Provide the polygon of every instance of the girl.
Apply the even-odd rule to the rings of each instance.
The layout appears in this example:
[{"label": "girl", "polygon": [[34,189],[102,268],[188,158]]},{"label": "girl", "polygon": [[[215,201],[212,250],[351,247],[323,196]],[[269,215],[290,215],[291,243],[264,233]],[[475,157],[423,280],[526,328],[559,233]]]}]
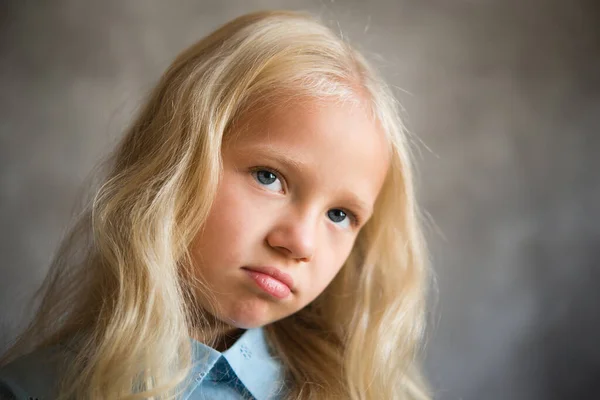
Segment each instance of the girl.
[{"label": "girl", "polygon": [[289,12],[262,12],[236,18],[181,54],[168,69],[110,160],[107,178],[58,251],[41,291],[41,303],[33,321],[1,359],[0,382],[5,397],[21,399],[428,399],[416,360],[424,329],[426,271],[407,142],[392,95],[361,55],[330,31],[305,15]]}]

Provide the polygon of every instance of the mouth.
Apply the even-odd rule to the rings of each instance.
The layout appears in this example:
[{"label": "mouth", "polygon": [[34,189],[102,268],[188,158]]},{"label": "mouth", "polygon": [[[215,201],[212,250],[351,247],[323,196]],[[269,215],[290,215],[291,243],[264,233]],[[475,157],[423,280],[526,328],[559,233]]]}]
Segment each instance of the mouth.
[{"label": "mouth", "polygon": [[274,267],[244,267],[242,268],[260,289],[278,299],[286,299],[292,292],[294,287],[293,280],[290,275],[287,274]]}]

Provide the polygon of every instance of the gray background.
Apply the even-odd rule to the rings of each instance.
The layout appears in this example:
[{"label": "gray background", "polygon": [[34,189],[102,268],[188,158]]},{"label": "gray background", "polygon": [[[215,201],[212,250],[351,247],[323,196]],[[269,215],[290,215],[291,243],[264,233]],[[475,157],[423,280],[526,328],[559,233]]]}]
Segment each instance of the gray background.
[{"label": "gray background", "polygon": [[428,346],[427,371],[438,399],[600,399],[599,293],[600,229],[599,129],[600,117],[600,15],[594,1],[525,0],[347,1],[248,1],[6,1],[0,3],[0,249],[3,259],[0,268],[0,349],[16,333],[24,302],[43,278],[50,257],[68,222],[79,188],[101,157],[112,147],[146,93],[178,52],[227,20],[246,12],[268,8],[306,9],[321,15],[378,62],[406,109],[408,127],[423,140],[419,160],[421,201],[432,219],[428,232],[438,287],[438,300],[432,310],[432,332]]}]

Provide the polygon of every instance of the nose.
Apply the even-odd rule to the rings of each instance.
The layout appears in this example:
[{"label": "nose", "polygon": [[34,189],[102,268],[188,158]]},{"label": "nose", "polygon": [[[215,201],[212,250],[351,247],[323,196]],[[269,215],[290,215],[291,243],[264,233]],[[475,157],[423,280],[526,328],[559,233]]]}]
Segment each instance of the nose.
[{"label": "nose", "polygon": [[317,230],[317,218],[306,213],[306,215],[300,216],[289,216],[278,222],[269,232],[265,240],[269,246],[287,257],[306,262],[310,261],[314,255]]}]

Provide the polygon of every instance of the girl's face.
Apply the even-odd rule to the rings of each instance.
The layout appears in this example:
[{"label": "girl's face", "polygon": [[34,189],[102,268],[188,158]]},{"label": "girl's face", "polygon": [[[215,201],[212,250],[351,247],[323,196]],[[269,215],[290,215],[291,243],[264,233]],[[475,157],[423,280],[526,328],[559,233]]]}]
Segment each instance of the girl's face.
[{"label": "girl's face", "polygon": [[214,295],[212,300],[204,297],[202,306],[220,320],[235,327],[245,329],[263,326],[297,312],[320,295],[341,268],[349,254],[359,231],[372,214],[373,207],[388,170],[388,145],[382,130],[358,104],[320,100],[254,113],[237,125],[247,127],[229,139],[223,149],[223,173],[214,204],[203,228],[192,244],[194,267]]}]

